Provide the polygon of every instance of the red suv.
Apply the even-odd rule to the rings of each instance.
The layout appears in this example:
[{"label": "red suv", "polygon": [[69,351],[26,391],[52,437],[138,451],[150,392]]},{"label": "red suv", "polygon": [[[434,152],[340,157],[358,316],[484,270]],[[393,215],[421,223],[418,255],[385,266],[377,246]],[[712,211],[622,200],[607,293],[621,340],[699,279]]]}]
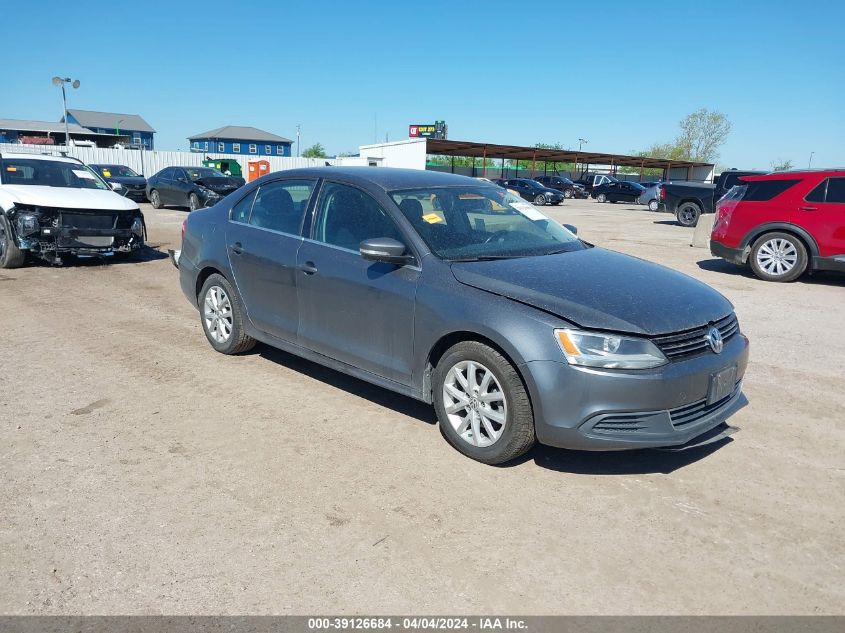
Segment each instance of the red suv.
[{"label": "red suv", "polygon": [[742,184],[731,189],[717,204],[717,217],[711,234],[710,249],[713,254],[739,265],[748,264],[759,278],[769,281],[793,281],[809,270],[835,270],[845,272],[845,169],[779,172],[760,176],[741,177]]}]

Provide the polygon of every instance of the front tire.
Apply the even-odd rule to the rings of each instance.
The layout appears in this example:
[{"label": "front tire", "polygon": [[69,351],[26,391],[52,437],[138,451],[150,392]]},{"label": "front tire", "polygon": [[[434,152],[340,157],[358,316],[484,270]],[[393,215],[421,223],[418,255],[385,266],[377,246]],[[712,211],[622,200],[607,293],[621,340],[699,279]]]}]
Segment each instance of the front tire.
[{"label": "front tire", "polygon": [[603,193],[601,193],[597,195],[596,200],[600,203],[605,203],[607,200],[607,196]]},{"label": "front tire", "polygon": [[197,211],[200,207],[199,198],[195,193],[191,193],[188,198],[188,205],[190,212]]},{"label": "front tire", "polygon": [[701,209],[697,204],[690,202],[681,204],[676,213],[676,219],[683,227],[694,227],[696,226],[701,214]]},{"label": "front tire", "polygon": [[446,351],[438,363],[433,376],[433,396],[441,433],[451,445],[466,456],[486,464],[501,464],[514,459],[529,450],[535,442],[534,419],[529,397],[520,377],[510,362],[497,351],[477,341],[466,341],[457,344]]},{"label": "front tire", "polygon": [[199,295],[198,300],[202,327],[208,341],[216,351],[229,355],[241,353],[252,349],[257,341],[246,334],[244,329],[245,313],[240,298],[232,285],[221,274],[212,274],[205,282]]},{"label": "front tire", "polygon": [[161,209],[163,206],[161,202],[160,193],[156,190],[152,190],[149,197],[151,205],[155,209]]},{"label": "front tire", "polygon": [[26,257],[26,252],[18,248],[16,241],[11,229],[11,225],[6,215],[0,214],[0,268],[5,269],[19,268],[25,263]]},{"label": "front tire", "polygon": [[771,232],[763,235],[754,242],[749,259],[752,270],[757,277],[766,281],[781,282],[790,282],[796,280],[806,271],[808,264],[808,257],[807,250],[803,242],[792,234],[780,232]]},{"label": "front tire", "polygon": [[565,198],[569,199],[573,197],[573,193],[571,189],[565,189],[563,193]]},{"label": "front tire", "polygon": [[544,206],[546,203],[546,199],[544,195],[540,194],[541,195],[537,195],[534,199],[534,204],[538,206]]}]

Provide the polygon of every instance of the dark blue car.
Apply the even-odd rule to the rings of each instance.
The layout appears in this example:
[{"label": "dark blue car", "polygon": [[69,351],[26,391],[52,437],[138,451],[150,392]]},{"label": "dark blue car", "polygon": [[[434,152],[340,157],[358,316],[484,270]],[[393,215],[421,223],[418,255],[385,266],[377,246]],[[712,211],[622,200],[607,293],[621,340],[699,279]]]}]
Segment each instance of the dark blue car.
[{"label": "dark blue car", "polygon": [[380,168],[323,168],[283,171],[254,181],[214,206],[188,216],[178,262],[183,293],[197,307],[208,342],[224,355],[245,352],[261,341],[435,406],[443,436],[462,453],[491,465],[513,459],[538,442],[555,446],[592,450],[644,448],[703,443],[726,431],[723,421],[746,403],[740,386],[748,359],[748,341],[741,333],[730,302],[709,287],[676,271],[587,244],[566,228],[500,188],[474,179],[436,172]]}]

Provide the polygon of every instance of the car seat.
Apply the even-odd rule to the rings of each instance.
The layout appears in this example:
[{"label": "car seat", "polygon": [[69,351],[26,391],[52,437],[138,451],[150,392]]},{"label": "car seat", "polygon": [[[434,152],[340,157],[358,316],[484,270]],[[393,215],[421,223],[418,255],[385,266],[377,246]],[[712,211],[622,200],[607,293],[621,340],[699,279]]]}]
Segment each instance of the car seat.
[{"label": "car seat", "polygon": [[271,184],[260,189],[250,217],[250,224],[267,229],[294,234],[298,234],[301,215],[297,210],[290,193],[285,189]]}]

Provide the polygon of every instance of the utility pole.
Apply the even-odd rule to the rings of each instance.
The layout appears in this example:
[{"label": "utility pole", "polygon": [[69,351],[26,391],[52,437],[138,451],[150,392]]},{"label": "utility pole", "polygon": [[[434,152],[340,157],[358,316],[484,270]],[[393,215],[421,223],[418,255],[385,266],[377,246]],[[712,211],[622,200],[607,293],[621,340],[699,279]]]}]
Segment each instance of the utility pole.
[{"label": "utility pole", "polygon": [[813,158],[814,152],[811,152],[810,155],[808,165],[808,169],[811,168],[812,164],[812,160]]},{"label": "utility pole", "polygon": [[75,90],[80,86],[80,81],[69,78],[64,78],[57,76],[53,76],[52,80],[53,86],[61,86],[62,91],[64,115],[65,131],[66,132],[65,141],[66,149],[69,154],[70,150],[70,144],[69,129],[67,109],[65,85],[66,83],[70,83]]},{"label": "utility pole", "polygon": [[300,138],[301,124],[297,124],[296,128],[297,134],[297,157],[300,157],[301,147],[300,142]]}]

